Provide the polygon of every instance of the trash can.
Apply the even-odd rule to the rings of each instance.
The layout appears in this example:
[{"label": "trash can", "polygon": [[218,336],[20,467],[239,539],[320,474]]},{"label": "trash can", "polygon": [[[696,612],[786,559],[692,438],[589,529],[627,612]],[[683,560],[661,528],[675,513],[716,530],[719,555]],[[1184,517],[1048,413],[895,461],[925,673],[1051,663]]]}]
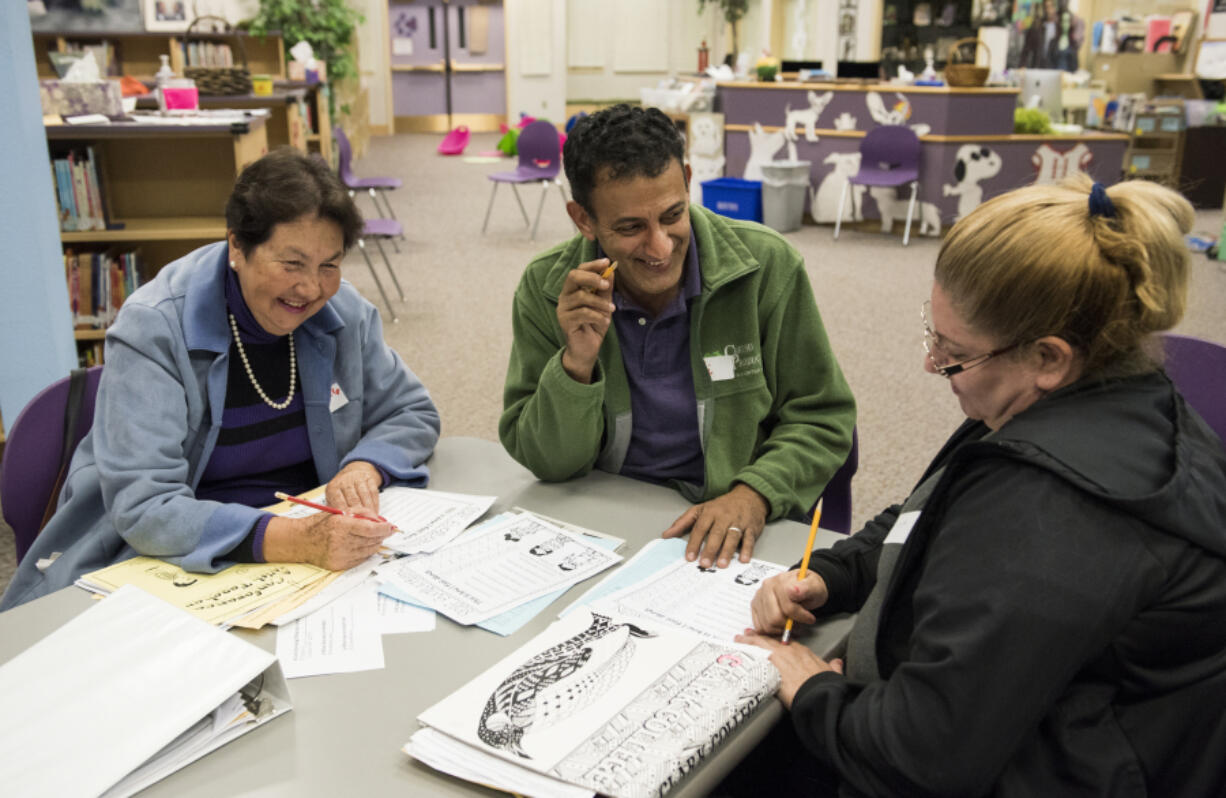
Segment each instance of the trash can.
[{"label": "trash can", "polygon": [[810,183],[810,161],[788,161],[784,160],[762,164],[763,177],[762,184],[762,202],[763,220],[766,225],[779,232],[790,232],[801,228],[805,199]]}]

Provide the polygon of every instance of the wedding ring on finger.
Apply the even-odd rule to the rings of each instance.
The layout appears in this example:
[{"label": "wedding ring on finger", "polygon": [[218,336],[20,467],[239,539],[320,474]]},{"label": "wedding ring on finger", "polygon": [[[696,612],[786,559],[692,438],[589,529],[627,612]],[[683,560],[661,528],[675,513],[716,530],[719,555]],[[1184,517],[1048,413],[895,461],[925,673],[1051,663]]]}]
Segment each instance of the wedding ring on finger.
[{"label": "wedding ring on finger", "polygon": [[734,531],[739,534],[743,534],[743,530],[736,526],[730,526],[726,528],[726,532],[732,532]]}]

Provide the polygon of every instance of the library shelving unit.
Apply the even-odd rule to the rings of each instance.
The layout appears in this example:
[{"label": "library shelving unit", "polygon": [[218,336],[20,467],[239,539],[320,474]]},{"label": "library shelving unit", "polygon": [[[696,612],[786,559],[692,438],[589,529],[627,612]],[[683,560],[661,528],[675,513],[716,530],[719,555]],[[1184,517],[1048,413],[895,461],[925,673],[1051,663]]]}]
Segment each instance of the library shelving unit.
[{"label": "library shelving unit", "polygon": [[[110,42],[115,50],[115,58],[122,66],[122,73],[151,84],[160,65],[160,55],[169,54],[171,66],[177,74],[184,74],[183,34],[145,31],[123,32],[35,31],[33,37],[39,79],[57,77],[47,53],[52,51],[67,52],[76,46]],[[191,39],[229,43],[240,37],[246,54],[248,66],[252,74],[267,74],[282,78],[285,74],[285,60],[280,33],[272,32],[262,38],[241,32],[219,33],[193,32]],[[239,62],[240,53],[237,46],[233,46],[235,61]]]},{"label": "library shelving unit", "polygon": [[[277,83],[273,96],[242,95],[218,96],[201,96],[200,101],[203,108],[242,108],[267,107],[272,111],[267,130],[269,148],[288,144],[306,152],[319,152],[327,162],[333,163],[333,147],[327,95],[327,85],[285,80],[286,71],[284,50],[280,33],[272,32],[262,38],[241,32],[219,33],[193,32],[191,39],[230,43],[237,63],[240,53],[236,40],[240,37],[251,73],[272,75]],[[109,42],[122,72],[152,85],[163,54],[169,54],[172,70],[181,75],[185,66],[182,35],[153,32],[34,32],[33,37],[39,79],[54,78],[55,74],[48,52],[65,52],[80,46]],[[157,107],[152,97],[138,103],[138,107]]]},{"label": "library shelving unit", "polygon": [[[60,233],[63,246],[77,251],[104,250],[115,246],[140,249],[145,270],[141,281],[150,279],[163,265],[206,243],[225,238],[224,206],[240,169],[269,151],[265,119],[256,116],[243,122],[185,126],[172,124],[120,123],[97,125],[46,124],[45,130],[52,153],[61,148],[92,146],[100,168],[99,181],[108,219],[114,229]],[[79,345],[91,347],[103,337],[104,330],[75,330]]]}]

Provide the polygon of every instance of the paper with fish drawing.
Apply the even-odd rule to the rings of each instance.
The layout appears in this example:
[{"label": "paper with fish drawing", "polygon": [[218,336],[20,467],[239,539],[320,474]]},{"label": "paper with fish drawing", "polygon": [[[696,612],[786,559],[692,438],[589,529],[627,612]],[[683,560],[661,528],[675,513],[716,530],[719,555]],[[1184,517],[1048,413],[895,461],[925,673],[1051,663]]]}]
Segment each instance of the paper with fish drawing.
[{"label": "paper with fish drawing", "polygon": [[702,568],[695,562],[688,562],[682,557],[648,577],[596,600],[591,605],[592,610],[621,616],[632,615],[659,622],[720,642],[732,644],[734,637],[753,625],[750,606],[761,581],[788,569],[782,565],[755,559],[746,564],[734,559],[726,568]]},{"label": "paper with fish drawing", "polygon": [[662,794],[700,762],[778,686],[779,674],[764,656],[712,642],[661,624],[609,616],[583,609],[568,614],[504,660],[419,716],[418,721],[478,749],[575,785],[620,798]]},{"label": "paper with fish drawing", "polygon": [[405,592],[420,604],[431,607],[462,624],[479,623],[525,602],[582,580],[620,561],[621,556],[530,514],[525,513],[495,522],[428,556],[409,558],[387,564],[380,569],[380,578]]}]

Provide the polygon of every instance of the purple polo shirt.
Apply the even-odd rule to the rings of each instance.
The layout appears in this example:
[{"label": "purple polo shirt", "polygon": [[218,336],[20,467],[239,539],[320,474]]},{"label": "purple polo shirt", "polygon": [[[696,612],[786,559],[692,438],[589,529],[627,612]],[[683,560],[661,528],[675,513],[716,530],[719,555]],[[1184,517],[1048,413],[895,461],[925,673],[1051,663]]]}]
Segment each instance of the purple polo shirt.
[{"label": "purple polo shirt", "polygon": [[706,480],[690,354],[690,301],[700,295],[702,283],[697,243],[691,232],[680,290],[672,302],[654,319],[632,300],[615,289],[613,323],[616,330],[629,386],[633,424],[629,446],[620,473],[627,476],[658,483],[676,479],[702,486]]}]

